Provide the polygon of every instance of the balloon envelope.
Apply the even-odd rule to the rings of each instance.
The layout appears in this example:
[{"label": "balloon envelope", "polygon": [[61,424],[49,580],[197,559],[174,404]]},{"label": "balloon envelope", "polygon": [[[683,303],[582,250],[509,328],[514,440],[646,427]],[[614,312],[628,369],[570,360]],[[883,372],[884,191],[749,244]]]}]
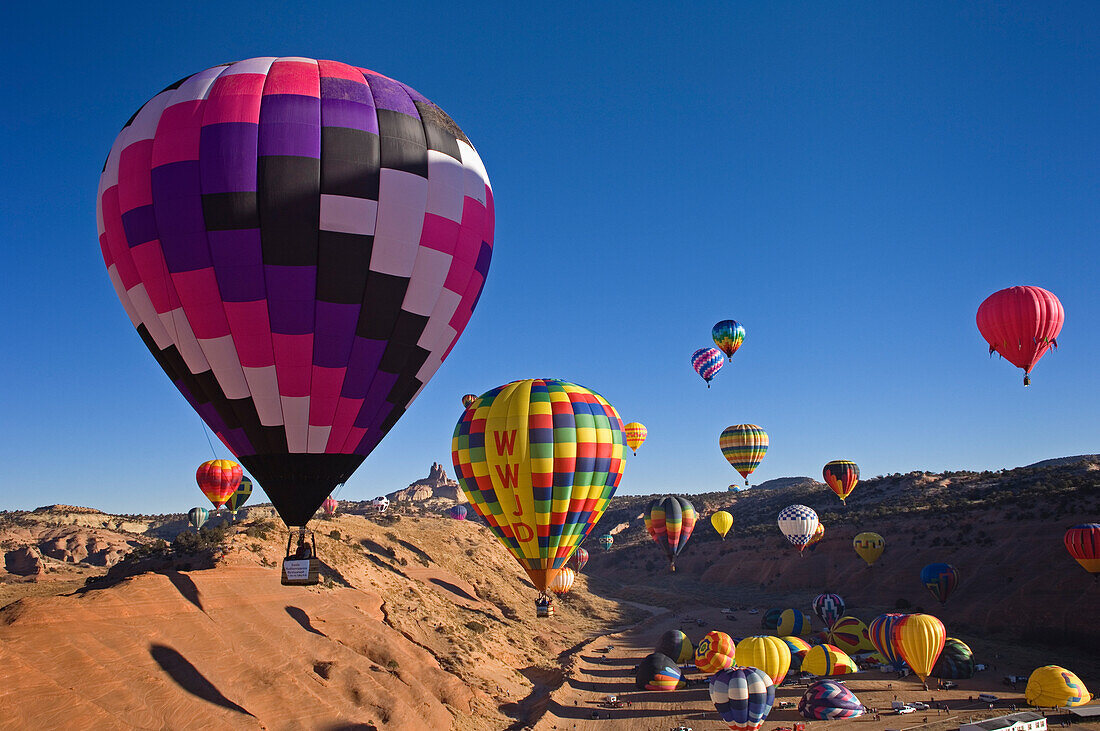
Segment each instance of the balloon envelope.
[{"label": "balloon envelope", "polygon": [[748,477],[759,466],[767,452],[769,444],[769,438],[767,432],[762,428],[753,424],[741,424],[730,426],[724,429],[720,436],[719,445],[724,457],[745,480],[745,484],[748,485]]},{"label": "balloon envelope", "polygon": [[200,507],[195,507],[190,510],[188,514],[189,522],[195,527],[196,531],[202,528],[209,516],[209,511]]},{"label": "balloon envelope", "polygon": [[1086,524],[1080,524],[1068,529],[1064,537],[1064,543],[1068,552],[1085,570],[1092,574],[1100,574],[1100,523],[1090,523]]},{"label": "balloon envelope", "polygon": [[773,631],[777,630],[783,610],[779,608],[772,608],[765,611],[765,612],[761,617],[761,628],[768,631]]},{"label": "balloon envelope", "polygon": [[410,87],[375,72],[328,60],[264,57],[217,66],[184,78],[146,102],[119,133],[103,167],[97,197],[98,239],[112,285],[142,340],[185,398],[262,487],[286,524],[304,526],[336,485],[344,482],[387,433],[442,363],[469,320],[480,295],[493,250],[494,202],[485,168],[466,136],[440,108]]},{"label": "balloon envelope", "polygon": [[694,508],[690,501],[680,496],[669,496],[653,500],[648,506],[644,515],[645,527],[650,536],[665,552],[670,562],[670,569],[675,571],[675,559],[684,548],[693,531],[697,516]]},{"label": "balloon envelope", "polygon": [[459,520],[465,520],[468,514],[468,509],[466,505],[458,504],[460,505],[455,505],[449,508],[448,514],[452,519]]},{"label": "balloon envelope", "polygon": [[800,636],[805,637],[811,635],[812,629],[810,618],[801,611],[794,609],[786,609],[781,613],[779,622],[776,630],[779,635]]},{"label": "balloon envelope", "polygon": [[778,517],[778,525],[781,531],[788,541],[802,552],[813,536],[819,524],[818,514],[812,509],[804,505],[796,504],[783,508]]},{"label": "balloon envelope", "polygon": [[558,595],[563,595],[569,592],[573,585],[575,580],[575,573],[572,568],[566,567],[562,567],[550,583],[548,589]]},{"label": "balloon envelope", "polygon": [[480,397],[459,419],[452,441],[452,456],[457,478],[470,505],[487,522],[491,531],[527,572],[535,586],[542,592],[598,521],[619,484],[624,470],[622,423],[615,409],[600,395],[581,386],[553,379],[526,379],[495,388]]},{"label": "balloon envelope", "polygon": [[645,426],[638,422],[631,422],[624,425],[624,432],[627,444],[635,455],[637,450],[647,439],[647,430]]},{"label": "balloon envelope", "polygon": [[661,635],[655,648],[655,652],[672,658],[677,663],[688,663],[693,661],[695,649],[689,637],[683,632],[677,629],[670,629]]},{"label": "balloon envelope", "polygon": [[635,676],[635,686],[640,689],[656,691],[671,691],[684,687],[686,683],[676,662],[667,656],[660,653],[652,653],[642,660],[637,668]]},{"label": "balloon envelope", "polygon": [[854,549],[859,556],[870,566],[874,564],[882,554],[885,546],[885,542],[882,536],[873,532],[861,532],[854,537],[853,544]]},{"label": "balloon envelope", "polygon": [[724,540],[727,534],[732,527],[733,523],[732,515],[726,511],[717,511],[711,515],[710,520],[712,526]]},{"label": "balloon envelope", "polygon": [[196,477],[199,488],[210,501],[216,509],[223,507],[239,486],[243,476],[243,471],[239,464],[231,460],[216,459],[202,463],[197,470]]},{"label": "balloon envelope", "polygon": [[694,664],[699,671],[709,675],[734,666],[735,644],[733,640],[728,634],[718,631],[710,631],[700,641],[694,652]]},{"label": "balloon envelope", "polygon": [[805,548],[815,553],[818,544],[822,541],[825,534],[825,526],[819,522],[815,530],[813,535],[807,543]]},{"label": "balloon envelope", "polygon": [[976,316],[978,329],[989,345],[989,354],[996,352],[1011,363],[1025,371],[1024,386],[1029,385],[1028,375],[1040,358],[1052,347],[1057,347],[1057,338],[1064,322],[1064,310],[1058,298],[1051,292],[1035,286],[1014,286],[991,294],[979,307]]},{"label": "balloon envelope", "polygon": [[905,663],[904,659],[894,642],[894,629],[902,619],[909,615],[898,613],[887,613],[877,617],[868,624],[868,636],[871,643],[878,652],[890,663],[894,670],[901,670]]},{"label": "balloon envelope", "polygon": [[461,397],[461,401],[464,408],[468,408],[477,400],[477,396],[474,394],[466,394]]},{"label": "balloon envelope", "polygon": [[799,714],[810,720],[828,720],[852,718],[862,715],[865,711],[863,705],[847,686],[837,682],[828,680],[821,680],[809,685],[798,705]]},{"label": "balloon envelope", "polygon": [[827,463],[823,469],[823,476],[824,480],[831,490],[844,502],[854,489],[859,479],[859,469],[855,462],[847,460],[835,460]]},{"label": "balloon envelope", "polygon": [[724,320],[715,324],[712,328],[712,339],[721,351],[729,358],[740,348],[743,343],[746,334],[743,326],[735,320]]},{"label": "balloon envelope", "polygon": [[723,721],[734,731],[757,731],[766,719],[774,705],[775,695],[775,685],[767,674],[755,667],[731,667],[720,671],[708,679],[708,689],[711,700]]},{"label": "balloon envelope", "polygon": [[835,621],[843,615],[845,608],[845,604],[842,598],[838,595],[830,593],[824,593],[817,596],[812,603],[812,608],[814,612],[825,624],[826,628],[831,627]]},{"label": "balloon envelope", "polygon": [[920,578],[921,582],[942,605],[959,584],[959,572],[951,565],[943,563],[934,563],[925,566],[921,572]]},{"label": "balloon envelope", "polygon": [[759,635],[742,639],[736,646],[735,656],[739,664],[743,666],[758,668],[766,673],[772,680],[775,685],[781,684],[786,675],[791,663],[791,652],[787,644],[777,637]]},{"label": "balloon envelope", "polygon": [[614,543],[614,537],[609,534],[605,534],[600,536],[599,541],[600,546],[607,552],[611,551],[612,547]]},{"label": "balloon envelope", "polygon": [[803,658],[801,670],[817,676],[826,676],[856,673],[858,668],[852,659],[841,649],[833,645],[825,643],[814,646]]},{"label": "balloon envelope", "polygon": [[892,644],[911,669],[919,676],[922,681],[926,681],[945,644],[946,635],[944,626],[940,620],[933,616],[919,613],[905,615],[892,627]]},{"label": "balloon envelope", "polygon": [[581,547],[578,547],[570,559],[569,564],[576,572],[580,572],[588,562],[589,558],[589,554],[587,550]]},{"label": "balloon envelope", "polygon": [[253,482],[246,476],[242,476],[239,486],[230,497],[226,503],[226,507],[230,510],[235,512],[245,504],[252,493],[253,489]]},{"label": "balloon envelope", "polygon": [[872,651],[876,649],[869,639],[868,628],[861,619],[851,616],[843,616],[834,622],[830,627],[826,638],[828,643],[836,646],[850,655],[856,653],[864,651]]},{"label": "balloon envelope", "polygon": [[1073,707],[1085,705],[1090,701],[1091,695],[1080,678],[1070,671],[1062,667],[1054,665],[1048,665],[1035,669],[1029,678],[1025,691],[1025,698],[1030,705],[1038,707]]},{"label": "balloon envelope", "polygon": [[701,377],[707,382],[708,388],[711,380],[724,365],[724,361],[722,352],[715,348],[704,348],[694,352],[691,357],[691,363],[693,368],[697,373]]},{"label": "balloon envelope", "polygon": [[947,636],[943,650],[933,668],[932,676],[947,679],[964,679],[973,677],[976,671],[976,666],[971,649],[963,641]]},{"label": "balloon envelope", "polygon": [[338,506],[338,502],[330,496],[323,501],[321,507],[326,516],[331,516],[335,515]]}]

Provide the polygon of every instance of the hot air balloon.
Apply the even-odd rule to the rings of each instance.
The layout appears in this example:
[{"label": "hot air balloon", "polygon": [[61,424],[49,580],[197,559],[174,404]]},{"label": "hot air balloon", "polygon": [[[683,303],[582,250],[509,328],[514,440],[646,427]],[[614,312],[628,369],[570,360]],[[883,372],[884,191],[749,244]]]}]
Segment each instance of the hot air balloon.
[{"label": "hot air balloon", "polygon": [[718,631],[710,631],[700,641],[694,652],[694,664],[699,671],[709,675],[734,666],[735,644],[733,640],[728,634]]},{"label": "hot air balloon", "polygon": [[201,491],[211,502],[215,509],[223,507],[238,487],[243,476],[243,471],[239,464],[231,460],[216,459],[205,462],[200,465],[196,473],[196,480]]},{"label": "hot air balloon", "polygon": [[189,522],[197,531],[202,528],[209,516],[209,511],[200,507],[193,507],[188,513]]},{"label": "hot air balloon", "polygon": [[669,496],[653,500],[648,506],[644,515],[646,529],[655,542],[665,551],[670,563],[670,571],[675,571],[675,559],[684,548],[692,533],[696,522],[696,512],[690,501],[680,496]]},{"label": "hot air balloon", "polygon": [[589,554],[585,548],[578,547],[570,559],[569,564],[575,571],[579,573],[587,563],[589,559]]},{"label": "hot air balloon", "polygon": [[811,634],[812,630],[810,618],[801,611],[794,609],[786,609],[781,613],[776,632],[780,635],[800,636],[806,637]]},{"label": "hot air balloon", "polygon": [[230,497],[225,505],[228,509],[234,513],[244,505],[252,493],[253,489],[253,482],[246,476],[242,476],[241,480],[238,487]]},{"label": "hot air balloon", "polygon": [[614,542],[614,537],[610,534],[605,534],[600,536],[599,541],[599,545],[603,548],[605,552],[611,552]]},{"label": "hot air balloon", "polygon": [[448,508],[448,514],[452,519],[459,520],[465,520],[468,514],[468,509],[466,505],[462,504],[458,504]]},{"label": "hot air balloon", "polygon": [[814,612],[825,624],[827,628],[832,626],[835,621],[843,615],[845,608],[845,604],[842,598],[838,595],[830,593],[824,593],[817,596],[812,603],[812,608]]},{"label": "hot air balloon", "polygon": [[893,637],[895,628],[902,619],[909,615],[897,613],[887,613],[877,617],[868,624],[868,637],[875,650],[885,658],[895,671],[899,671],[905,666],[905,661],[895,645]]},{"label": "hot air balloon", "polygon": [[736,646],[735,657],[741,666],[758,668],[767,674],[777,687],[781,684],[786,675],[791,663],[791,653],[787,644],[778,637],[759,635],[742,639]]},{"label": "hot air balloon", "polygon": [[809,686],[798,704],[798,711],[805,718],[812,720],[832,720],[858,717],[865,713],[865,708],[858,699],[846,685],[830,680],[820,680]]},{"label": "hot air balloon", "polygon": [[710,382],[724,364],[723,356],[722,352],[715,348],[704,348],[696,351],[692,354],[691,361],[692,366],[699,376],[703,378],[707,384],[708,389],[710,386]]},{"label": "hot air balloon", "polygon": [[812,509],[804,505],[796,504],[783,508],[778,517],[778,525],[781,531],[788,541],[802,553],[814,534],[819,524],[818,514]]},{"label": "hot air balloon", "polygon": [[762,428],[753,424],[740,424],[727,427],[720,436],[720,448],[724,456],[734,469],[745,478],[745,485],[749,484],[748,476],[759,466],[767,451],[769,444],[769,438],[767,432]]},{"label": "hot air balloon", "polygon": [[1048,665],[1035,669],[1030,676],[1025,691],[1025,698],[1029,705],[1037,707],[1076,707],[1089,703],[1091,696],[1084,683],[1073,672],[1056,665]]},{"label": "hot air balloon", "polygon": [[470,505],[487,522],[491,531],[525,570],[538,591],[544,594],[553,578],[598,521],[619,484],[624,470],[622,423],[615,409],[599,394],[569,382],[549,379],[527,379],[500,386],[482,395],[475,406],[466,410],[457,424],[452,441],[452,456],[457,478]]},{"label": "hot air balloon", "polygon": [[560,596],[569,592],[573,585],[575,580],[575,573],[572,568],[566,566],[560,569],[547,587],[550,591]]},{"label": "hot air balloon", "polygon": [[772,608],[765,611],[765,612],[761,617],[761,628],[767,631],[776,631],[779,625],[783,610],[779,608]]},{"label": "hot air balloon", "polygon": [[655,648],[655,652],[669,657],[677,663],[689,663],[693,661],[695,649],[687,635],[678,629],[670,629],[661,635]]},{"label": "hot air balloon", "polygon": [[635,455],[637,450],[645,441],[647,437],[647,430],[645,426],[638,422],[631,422],[624,425],[624,432],[627,444]]},{"label": "hot air balloon", "polygon": [[731,360],[733,355],[741,346],[745,337],[744,327],[735,320],[724,320],[715,324],[712,329],[712,338],[720,350]]},{"label": "hot air balloon", "polygon": [[807,543],[805,548],[815,553],[817,545],[823,540],[825,532],[825,528],[823,524],[819,523],[813,535]]},{"label": "hot air balloon", "polygon": [[978,329],[989,345],[989,354],[996,352],[1014,365],[1024,370],[1024,386],[1030,385],[1030,373],[1037,362],[1051,347],[1057,347],[1057,338],[1064,322],[1064,310],[1058,298],[1051,292],[1035,286],[1014,286],[994,293],[984,300],[978,309],[976,319]]},{"label": "hot air balloon", "polygon": [[946,635],[942,621],[931,615],[917,613],[905,615],[892,627],[892,644],[911,669],[919,676],[922,682],[926,682],[944,646]]},{"label": "hot air balloon", "polygon": [[1100,523],[1089,523],[1077,525],[1067,530],[1063,540],[1067,550],[1070,554],[1082,567],[1096,578],[1100,577]]},{"label": "hot air balloon", "polygon": [[727,534],[732,527],[733,523],[732,515],[726,511],[717,511],[711,515],[710,522],[714,528],[724,540]]},{"label": "hot air balloon", "polygon": [[331,517],[335,515],[339,503],[331,496],[322,501],[321,508],[326,516]]},{"label": "hot air balloon", "polygon": [[740,492],[745,491],[750,489],[748,485],[734,484],[729,484],[727,492]]},{"label": "hot air balloon", "polygon": [[794,636],[783,636],[779,638],[787,645],[791,652],[793,658],[797,657],[800,659],[811,649],[811,645],[802,638]]},{"label": "hot air balloon", "polygon": [[371,71],[327,60],[266,57],[213,67],[174,83],[141,107],[119,134],[104,165],[97,196],[98,237],[111,282],[139,335],[182,394],[262,487],[288,526],[304,526],[336,485],[343,483],[385,436],[441,364],[464,329],[480,296],[493,248],[494,206],[486,170],[465,135],[441,109],[407,85]]},{"label": "hot air balloon", "polygon": [[973,677],[976,671],[976,666],[972,651],[966,643],[955,638],[947,637],[942,651],[931,673],[933,677],[948,679],[964,679]]},{"label": "hot air balloon", "polygon": [[853,660],[841,649],[828,643],[824,643],[815,646],[807,653],[802,662],[802,670],[817,676],[826,676],[848,674],[858,672],[858,668]]},{"label": "hot air balloon", "polygon": [[925,566],[921,572],[920,578],[921,582],[939,602],[943,605],[958,585],[959,579],[958,571],[951,565],[943,563],[934,563]]},{"label": "hot air balloon", "polygon": [[461,397],[461,402],[464,408],[468,408],[477,400],[477,396],[474,394],[466,394]]},{"label": "hot air balloon", "polygon": [[823,469],[824,480],[831,490],[844,502],[854,489],[859,479],[859,467],[854,462],[846,460],[836,460],[828,462]]},{"label": "hot air balloon", "polygon": [[770,678],[762,671],[754,667],[731,667],[720,671],[708,679],[708,688],[711,699],[721,719],[734,731],[758,731],[769,714],[774,704],[775,696],[775,686]]},{"label": "hot air balloon", "polygon": [[882,536],[873,532],[861,532],[855,536],[853,543],[854,551],[865,561],[869,567],[875,563],[882,554],[885,546],[885,542]]},{"label": "hot air balloon", "polygon": [[644,658],[637,667],[635,677],[635,684],[638,689],[657,691],[671,691],[685,687],[686,683],[676,662],[667,656],[659,653],[653,653]]},{"label": "hot air balloon", "polygon": [[850,655],[856,653],[864,651],[872,651],[876,649],[870,640],[867,625],[857,618],[852,616],[842,616],[831,625],[826,636],[826,641],[830,644],[834,645]]}]

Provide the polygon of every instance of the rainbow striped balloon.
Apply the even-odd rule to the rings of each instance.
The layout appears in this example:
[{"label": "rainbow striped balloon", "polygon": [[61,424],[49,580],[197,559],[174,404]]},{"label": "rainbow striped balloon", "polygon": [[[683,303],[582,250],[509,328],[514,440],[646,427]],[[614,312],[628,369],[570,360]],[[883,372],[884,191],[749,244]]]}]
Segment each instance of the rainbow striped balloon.
[{"label": "rainbow striped balloon", "polygon": [[730,359],[735,352],[741,347],[745,337],[745,328],[735,320],[724,320],[715,324],[712,329],[712,338],[720,350]]},{"label": "rainbow striped balloon", "polygon": [[907,614],[897,613],[886,613],[875,618],[868,625],[868,638],[874,647],[892,666],[895,671],[899,671],[905,666],[905,662],[893,639],[894,629]]},{"label": "rainbow striped balloon", "polygon": [[727,460],[745,479],[745,485],[749,484],[748,477],[761,463],[768,449],[769,439],[767,432],[762,428],[753,424],[740,424],[727,427],[721,434],[719,442],[722,453]]},{"label": "rainbow striped balloon", "polygon": [[653,500],[643,515],[646,529],[655,542],[665,551],[670,563],[670,571],[675,571],[675,558],[683,550],[693,531],[697,518],[697,514],[691,502],[681,496],[669,496]]},{"label": "rainbow striped balloon", "polygon": [[691,358],[691,362],[693,369],[706,381],[708,389],[711,380],[724,365],[723,355],[721,351],[716,348],[703,348],[694,352]]}]

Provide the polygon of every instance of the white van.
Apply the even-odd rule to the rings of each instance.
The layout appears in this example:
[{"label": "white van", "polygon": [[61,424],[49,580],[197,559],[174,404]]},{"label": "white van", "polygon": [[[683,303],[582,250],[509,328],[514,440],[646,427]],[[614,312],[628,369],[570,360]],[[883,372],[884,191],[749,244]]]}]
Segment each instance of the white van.
[{"label": "white van", "polygon": [[982,693],[978,695],[978,700],[989,703],[997,701],[998,697],[995,695],[986,693]]}]

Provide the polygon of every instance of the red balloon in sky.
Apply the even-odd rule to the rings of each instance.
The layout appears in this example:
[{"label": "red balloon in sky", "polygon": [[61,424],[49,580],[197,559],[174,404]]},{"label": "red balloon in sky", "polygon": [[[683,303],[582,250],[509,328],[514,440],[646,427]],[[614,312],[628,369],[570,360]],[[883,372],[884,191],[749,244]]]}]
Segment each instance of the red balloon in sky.
[{"label": "red balloon in sky", "polygon": [[977,326],[989,345],[990,354],[996,352],[1014,365],[1025,370],[1024,385],[1030,385],[1029,374],[1036,363],[1052,346],[1057,347],[1057,337],[1061,330],[1064,320],[1064,310],[1058,298],[1051,292],[1035,286],[1014,286],[994,293],[984,300],[977,312]]}]

